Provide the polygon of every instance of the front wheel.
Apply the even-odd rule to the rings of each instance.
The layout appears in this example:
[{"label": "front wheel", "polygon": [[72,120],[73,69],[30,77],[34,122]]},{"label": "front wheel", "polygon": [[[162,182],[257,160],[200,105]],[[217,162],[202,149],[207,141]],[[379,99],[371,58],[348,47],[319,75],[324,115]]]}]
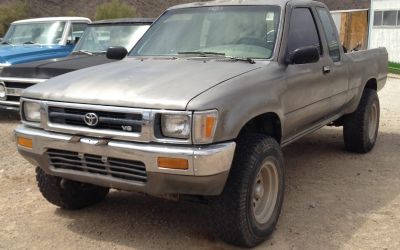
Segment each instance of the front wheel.
[{"label": "front wheel", "polygon": [[380,105],[378,96],[376,91],[371,89],[365,89],[360,102],[359,106],[355,112],[344,117],[344,122],[343,133],[345,146],[348,151],[359,153],[367,153],[372,150],[376,142],[378,134],[379,127],[380,111]]},{"label": "front wheel", "polygon": [[75,210],[90,206],[99,202],[103,200],[109,192],[109,188],[97,186],[95,185],[77,182],[46,174],[40,167],[36,167],[36,177],[39,189],[43,196],[51,203],[62,208],[70,210]]},{"label": "front wheel", "polygon": [[264,241],[274,230],[279,217],[283,201],[284,189],[284,177],[283,156],[279,145],[273,138],[263,135],[257,134],[253,134],[239,140],[229,178],[225,188],[221,196],[211,199],[211,222],[216,235],[228,243],[244,247],[253,247]]}]

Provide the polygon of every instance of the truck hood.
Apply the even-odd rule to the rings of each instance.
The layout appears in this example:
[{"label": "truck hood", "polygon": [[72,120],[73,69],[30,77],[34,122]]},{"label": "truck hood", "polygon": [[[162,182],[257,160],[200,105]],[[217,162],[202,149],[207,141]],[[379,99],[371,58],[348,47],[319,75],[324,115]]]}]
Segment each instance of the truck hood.
[{"label": "truck hood", "polygon": [[251,64],[246,62],[221,60],[197,59],[146,59],[128,58],[121,61],[89,68],[59,76],[25,90],[23,96],[27,98],[67,102],[128,107],[181,110],[185,110],[188,103],[191,99],[218,84],[260,67],[262,63]]},{"label": "truck hood", "polygon": [[34,56],[38,54],[49,53],[53,53],[64,50],[63,46],[57,45],[0,45],[0,63],[9,63],[13,64],[15,61],[19,61],[20,59],[21,58]]},{"label": "truck hood", "polygon": [[27,63],[19,64],[4,68],[0,75],[2,77],[32,78],[37,79],[49,79],[54,77],[60,75],[71,72],[76,70],[107,63],[115,61],[109,59],[103,54],[88,55],[80,54],[75,54],[67,57],[61,58],[38,61]]}]

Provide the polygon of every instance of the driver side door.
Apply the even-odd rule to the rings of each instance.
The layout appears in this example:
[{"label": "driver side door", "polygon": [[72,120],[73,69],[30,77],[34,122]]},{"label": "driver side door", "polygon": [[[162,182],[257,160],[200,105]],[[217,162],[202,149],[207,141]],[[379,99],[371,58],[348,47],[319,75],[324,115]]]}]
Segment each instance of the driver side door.
[{"label": "driver side door", "polygon": [[295,7],[292,9],[289,23],[289,32],[287,38],[286,56],[291,55],[295,50],[303,47],[312,46],[317,47],[320,52],[320,58],[317,62],[302,64],[290,64],[286,66],[286,80],[287,88],[283,95],[283,102],[285,118],[284,128],[285,140],[289,141],[301,135],[311,129],[323,120],[329,110],[330,103],[328,98],[331,97],[328,79],[324,70],[324,65],[326,65],[328,59],[324,54],[321,37],[316,20],[316,14],[312,8],[306,6],[304,7]]}]

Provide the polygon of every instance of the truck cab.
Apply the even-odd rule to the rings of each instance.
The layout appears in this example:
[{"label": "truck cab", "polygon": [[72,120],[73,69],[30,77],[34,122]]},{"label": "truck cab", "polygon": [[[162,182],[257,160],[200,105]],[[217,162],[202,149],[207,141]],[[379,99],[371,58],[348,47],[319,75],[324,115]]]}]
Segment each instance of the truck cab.
[{"label": "truck cab", "polygon": [[0,70],[6,67],[17,64],[41,60],[64,57],[70,54],[74,47],[77,41],[82,35],[87,25],[91,22],[90,19],[82,17],[51,17],[49,18],[39,18],[16,21],[12,23],[1,42],[0,49]]}]

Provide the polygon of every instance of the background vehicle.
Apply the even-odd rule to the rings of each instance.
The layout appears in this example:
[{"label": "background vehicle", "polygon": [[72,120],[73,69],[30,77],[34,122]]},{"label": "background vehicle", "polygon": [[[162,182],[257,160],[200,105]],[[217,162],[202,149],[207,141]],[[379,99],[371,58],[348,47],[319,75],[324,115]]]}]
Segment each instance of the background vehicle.
[{"label": "background vehicle", "polygon": [[55,58],[64,57],[71,53],[74,47],[76,41],[82,34],[90,20],[90,19],[82,17],[51,17],[49,18],[42,18],[22,20],[13,22],[1,42],[0,49],[0,69],[15,64]]},{"label": "background vehicle", "polygon": [[56,76],[80,69],[111,62],[117,60],[107,58],[106,52],[109,47],[119,46],[124,48],[129,52],[136,43],[148,29],[155,19],[141,18],[139,19],[127,19],[105,20],[94,22],[88,26],[85,32],[72,53],[68,56],[62,58],[38,61],[11,66],[3,69],[0,75],[0,108],[12,110],[18,110],[20,96],[23,90],[28,87]]},{"label": "background vehicle", "polygon": [[[182,5],[170,8],[156,21],[131,52],[132,57],[115,63],[90,68],[60,76],[25,90],[22,101],[22,125],[16,129],[19,152],[36,167],[39,189],[47,200],[65,209],[78,209],[101,201],[111,188],[161,195],[191,195],[209,202],[212,228],[221,239],[237,245],[249,247],[257,245],[273,232],[279,217],[283,201],[285,173],[281,148],[326,125],[343,126],[345,147],[352,152],[367,153],[374,147],[378,134],[380,109],[377,91],[385,86],[387,75],[387,51],[383,48],[344,54],[334,23],[325,5],[314,1],[267,0],[251,1],[234,0]],[[276,31],[274,39],[269,35],[272,30]]]}]

